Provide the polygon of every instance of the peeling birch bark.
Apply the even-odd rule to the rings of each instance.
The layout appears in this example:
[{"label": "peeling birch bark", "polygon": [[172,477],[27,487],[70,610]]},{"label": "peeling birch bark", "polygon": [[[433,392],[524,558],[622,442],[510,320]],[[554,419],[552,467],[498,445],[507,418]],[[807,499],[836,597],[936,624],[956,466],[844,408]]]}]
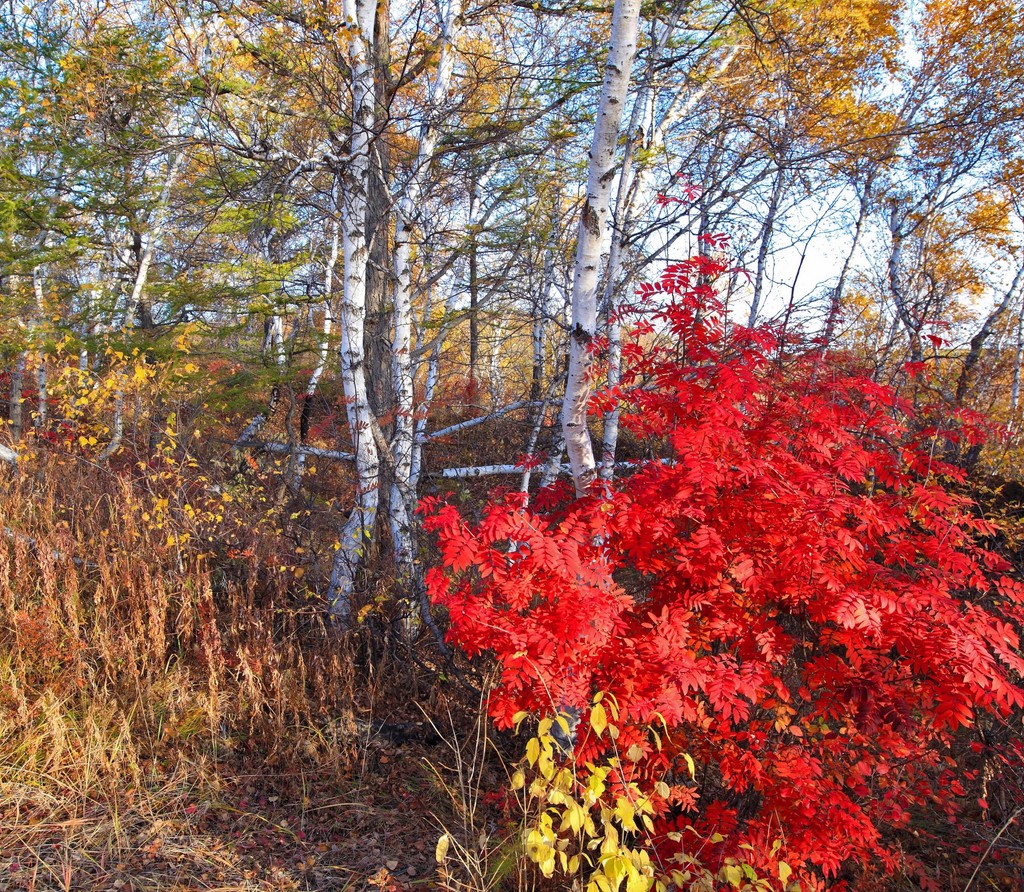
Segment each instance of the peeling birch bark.
[{"label": "peeling birch bark", "polygon": [[[338,223],[336,219],[331,225],[331,246],[324,272],[324,292],[323,319],[318,350],[318,360],[305,389],[300,421],[299,441],[304,447],[309,431],[310,415],[314,398],[321,378],[326,367],[330,350],[329,341],[332,330],[334,310],[333,302],[334,274],[339,254],[340,235]],[[300,449],[295,466],[296,481],[300,482],[304,472],[306,456],[312,453]]]},{"label": "peeling birch bark", "polygon": [[[655,120],[655,91],[654,66],[663,51],[670,45],[675,23],[669,22],[662,31],[656,45],[651,49],[646,79],[634,106],[617,189],[611,242],[602,303],[604,315],[607,321],[608,353],[608,387],[613,388],[621,382],[621,324],[616,313],[616,296],[625,286],[629,278],[624,269],[627,244],[640,210],[648,205],[653,196],[652,177],[653,166],[648,163],[637,163],[637,151],[642,141],[648,153],[664,146],[668,129],[692,110],[708,92],[714,80],[726,72],[738,54],[739,46],[733,46],[718,65],[713,75],[694,90],[679,89],[660,118]],[[604,414],[600,474],[603,480],[610,481],[614,475],[620,416],[620,408],[616,406]]]},{"label": "peeling birch bark", "polygon": [[1011,387],[1011,409],[1016,412],[1020,399],[1021,371],[1024,360],[1024,301],[1022,301],[1017,320],[1013,372]]},{"label": "peeling birch bark", "polygon": [[394,332],[392,346],[392,368],[395,403],[395,426],[391,447],[393,470],[389,502],[389,518],[394,560],[400,589],[415,590],[417,597],[409,599],[410,615],[407,621],[407,632],[415,625],[421,612],[427,609],[418,594],[422,587],[417,577],[414,513],[416,492],[412,485],[416,427],[412,346],[412,279],[411,250],[416,216],[436,148],[437,132],[435,121],[448,94],[455,61],[454,42],[460,29],[461,0],[449,0],[443,16],[440,53],[436,73],[429,88],[423,121],[419,127],[417,155],[410,177],[397,204],[392,266],[394,283],[393,292]]},{"label": "peeling birch bark", "polygon": [[[43,287],[42,270],[40,266],[35,266],[32,271],[32,277],[36,318],[33,326],[36,351],[36,364],[37,406],[35,425],[37,431],[44,431],[47,425],[48,415],[47,370],[45,353],[40,348],[40,332],[45,316],[45,300]],[[44,237],[43,248],[45,249],[47,241]]]},{"label": "peeling birch bark", "polygon": [[569,370],[561,417],[564,438],[577,494],[583,496],[596,476],[594,451],[587,425],[587,406],[592,389],[590,343],[596,334],[597,318],[597,291],[602,247],[610,216],[611,185],[614,174],[616,145],[636,50],[640,0],[616,0],[613,11],[611,39],[590,153],[587,193],[580,220],[573,283]]},{"label": "peeling birch bark", "polygon": [[345,24],[349,33],[348,50],[351,69],[352,119],[348,160],[341,174],[341,226],[344,263],[342,304],[340,316],[342,340],[340,351],[341,378],[346,401],[346,411],[355,454],[356,484],[355,504],[342,530],[334,558],[327,596],[329,616],[343,628],[350,624],[356,575],[372,535],[379,503],[380,457],[373,433],[376,420],[371,411],[365,371],[366,356],[364,344],[369,247],[366,236],[368,196],[375,108],[374,75],[371,52],[373,41],[376,6],[372,0],[344,0]]}]

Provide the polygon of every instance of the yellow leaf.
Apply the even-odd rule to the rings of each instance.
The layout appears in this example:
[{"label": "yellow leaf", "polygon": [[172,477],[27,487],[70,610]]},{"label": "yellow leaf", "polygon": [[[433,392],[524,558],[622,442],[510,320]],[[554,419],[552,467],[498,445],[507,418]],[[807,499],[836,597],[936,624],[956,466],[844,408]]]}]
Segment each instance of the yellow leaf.
[{"label": "yellow leaf", "polygon": [[730,864],[722,867],[722,875],[727,882],[735,888],[739,888],[743,880],[743,871],[738,865]]},{"label": "yellow leaf", "polygon": [[695,764],[693,759],[691,755],[687,753],[683,753],[683,757],[686,763],[691,776],[691,778],[695,779]]},{"label": "yellow leaf", "polygon": [[568,824],[572,831],[578,833],[584,825],[586,814],[584,809],[576,803],[570,801],[566,810],[566,817]]},{"label": "yellow leaf", "polygon": [[635,822],[635,810],[632,804],[624,797],[619,797],[616,804],[615,813],[620,822],[622,827],[626,830],[635,831],[639,830]]},{"label": "yellow leaf", "polygon": [[550,781],[555,776],[555,766],[551,755],[551,751],[550,747],[544,747],[537,761],[537,768],[542,777]]},{"label": "yellow leaf", "polygon": [[543,876],[550,878],[553,876],[555,868],[555,850],[551,848],[550,855],[545,859],[538,862],[538,866]]},{"label": "yellow leaf", "polygon": [[779,876],[784,888],[788,883],[788,881],[792,874],[792,869],[786,862],[780,861],[778,866],[779,868]]},{"label": "yellow leaf", "polygon": [[653,879],[644,876],[634,869],[630,871],[627,880],[626,888],[627,892],[647,892],[653,884]]},{"label": "yellow leaf", "polygon": [[598,736],[602,735],[607,727],[608,722],[606,712],[602,704],[598,703],[592,707],[590,718],[590,723],[593,729]]},{"label": "yellow leaf", "polygon": [[445,861],[450,844],[450,836],[446,833],[439,838],[435,852],[435,858],[437,863],[440,864]]},{"label": "yellow leaf", "polygon": [[626,858],[620,855],[616,855],[609,858],[604,862],[603,869],[610,882],[613,889],[618,889],[622,881],[626,876],[628,871],[629,863]]}]

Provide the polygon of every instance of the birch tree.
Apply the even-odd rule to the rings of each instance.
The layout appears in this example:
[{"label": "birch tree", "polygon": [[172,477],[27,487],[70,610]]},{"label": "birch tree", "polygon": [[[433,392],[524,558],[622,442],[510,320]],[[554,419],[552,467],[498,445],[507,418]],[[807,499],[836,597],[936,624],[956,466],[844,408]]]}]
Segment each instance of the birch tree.
[{"label": "birch tree", "polygon": [[370,408],[365,369],[366,354],[364,342],[367,276],[369,249],[366,233],[369,181],[375,118],[375,89],[372,53],[376,5],[372,0],[344,0],[344,25],[349,35],[348,48],[352,110],[348,157],[340,173],[341,225],[344,269],[340,319],[342,338],[340,351],[341,377],[355,458],[356,490],[351,513],[342,530],[333,563],[327,598],[331,617],[343,625],[348,624],[352,607],[351,601],[357,570],[373,530],[379,501],[380,455],[374,433],[378,423]]},{"label": "birch tree", "polygon": [[394,335],[392,349],[395,422],[392,443],[392,483],[389,503],[391,536],[400,586],[420,588],[415,569],[414,511],[416,496],[413,480],[415,437],[412,322],[412,271],[410,257],[417,215],[429,170],[434,158],[438,135],[437,122],[448,94],[455,61],[455,42],[461,28],[462,7],[460,0],[448,0],[440,22],[440,48],[437,69],[429,88],[417,139],[418,147],[412,171],[397,204],[393,256],[393,278]]},{"label": "birch tree", "polygon": [[580,218],[573,281],[569,368],[561,416],[562,428],[574,485],[579,496],[585,494],[595,477],[596,467],[594,452],[587,424],[587,406],[592,389],[590,344],[597,332],[598,289],[602,248],[606,241],[611,212],[610,204],[616,157],[616,145],[628,91],[633,61],[636,55],[640,0],[616,0],[613,8],[611,37],[590,152],[586,196]]}]

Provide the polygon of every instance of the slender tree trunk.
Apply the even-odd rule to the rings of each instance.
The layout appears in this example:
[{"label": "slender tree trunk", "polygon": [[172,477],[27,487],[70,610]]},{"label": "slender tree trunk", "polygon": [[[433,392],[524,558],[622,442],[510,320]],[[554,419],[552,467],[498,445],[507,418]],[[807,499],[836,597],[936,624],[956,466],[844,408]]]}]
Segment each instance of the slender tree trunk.
[{"label": "slender tree trunk", "polygon": [[761,235],[757,259],[752,300],[747,325],[751,329],[756,325],[761,303],[766,272],[768,254],[774,233],[774,226],[785,183],[785,168],[780,161],[774,180],[766,214],[761,230]]},{"label": "slender tree trunk", "polygon": [[[182,168],[187,151],[183,147],[170,163],[159,197],[153,222],[147,234],[138,236],[138,245],[140,250],[135,278],[126,309],[126,325],[132,314],[152,320],[148,302],[145,297],[145,289],[156,248],[164,233],[170,209],[170,197]],[[98,462],[105,462],[120,449],[124,428],[123,413],[125,389],[127,385],[127,375],[123,370],[118,373],[119,381],[115,398],[114,413],[110,440],[97,457]],[[194,141],[201,124],[201,119],[197,116],[189,139]]]},{"label": "slender tree trunk", "polygon": [[24,407],[22,394],[24,389],[27,364],[27,353],[22,351],[17,356],[11,371],[9,390],[9,417],[11,437],[14,442],[20,441],[23,431],[23,411]]},{"label": "slender tree trunk", "polygon": [[[605,286],[601,304],[606,321],[606,333],[608,340],[608,360],[607,383],[610,390],[616,388],[621,380],[621,329],[616,298],[622,274],[631,214],[631,205],[636,196],[634,189],[634,159],[643,135],[640,129],[640,121],[647,118],[653,111],[650,107],[653,101],[652,87],[649,80],[635,103],[619,175],[608,263],[605,275]],[[619,428],[620,409],[617,404],[603,415],[603,427],[600,477],[608,482],[613,478]]]},{"label": "slender tree trunk", "polygon": [[874,178],[874,171],[867,178],[864,184],[864,191],[861,197],[858,215],[855,226],[852,243],[843,263],[837,283],[831,293],[828,312],[822,338],[825,349],[830,347],[835,337],[835,333],[839,320],[846,280],[854,257],[859,246],[864,224],[867,218],[872,185]]},{"label": "slender tree trunk", "polygon": [[505,399],[505,386],[501,368],[503,350],[508,332],[508,324],[503,321],[497,321],[491,327],[488,369],[489,387],[492,409],[501,406]]},{"label": "slender tree trunk", "polygon": [[920,333],[922,323],[914,315],[909,305],[901,278],[902,255],[904,236],[895,201],[890,208],[889,226],[891,237],[891,243],[887,267],[887,271],[890,289],[899,319],[906,331],[909,340],[910,358],[913,363],[923,362],[923,351]]},{"label": "slender tree trunk", "polygon": [[[608,350],[608,386],[613,389],[621,382],[621,323],[617,314],[616,296],[625,288],[629,278],[624,269],[627,245],[639,210],[651,200],[653,165],[637,162],[637,151],[642,145],[649,150],[663,147],[668,128],[691,111],[709,91],[715,79],[726,72],[738,54],[738,46],[731,47],[717,67],[713,76],[695,90],[680,89],[672,98],[660,119],[655,121],[655,86],[654,67],[666,47],[670,45],[676,23],[670,22],[664,28],[656,45],[651,48],[646,78],[633,109],[617,190],[611,242],[602,305],[607,324]],[[619,431],[620,408],[616,405],[604,414],[600,478],[609,481],[613,478]]]},{"label": "slender tree trunk", "polygon": [[[367,218],[368,262],[366,282],[366,306],[364,334],[366,365],[365,373],[371,410],[379,418],[391,417],[394,407],[392,355],[392,249],[390,243],[392,204],[390,185],[392,175],[390,151],[386,140],[374,140],[369,157],[369,170],[367,186]],[[372,42],[370,48],[372,58],[375,130],[382,131],[386,128],[391,98],[386,94],[390,73],[390,0],[375,0],[376,4]],[[389,489],[383,488],[380,493],[382,509],[386,512]],[[384,428],[390,436],[390,424]]]},{"label": "slender tree trunk", "polygon": [[[169,166],[158,200],[153,222],[147,234],[139,236],[141,250],[137,271],[128,305],[133,313],[143,316],[152,323],[151,309],[143,296],[156,248],[162,238],[168,219],[170,207],[170,197],[181,171],[186,155],[186,149],[182,148],[174,157]],[[198,114],[190,135],[190,141],[194,140],[198,133],[201,125],[201,119]]]},{"label": "slender tree trunk", "polygon": [[987,317],[979,330],[971,340],[957,383],[955,394],[955,405],[961,408],[965,402],[973,371],[981,359],[985,344],[1000,320],[1009,308],[1024,277],[1024,264],[1018,270],[1011,284],[1005,293],[1001,302]]},{"label": "slender tree trunk", "polygon": [[47,425],[48,415],[47,372],[46,356],[39,342],[45,317],[45,302],[43,286],[42,269],[37,265],[32,272],[36,319],[34,327],[36,338],[36,356],[37,410],[35,424],[37,431],[44,431]]},{"label": "slender tree trunk", "polygon": [[[410,178],[397,205],[392,266],[394,283],[392,301],[394,310],[392,353],[395,411],[394,434],[392,440],[392,479],[389,503],[389,515],[394,557],[400,589],[411,589],[418,594],[421,588],[417,577],[414,514],[416,493],[413,487],[413,456],[415,448],[414,383],[412,356],[412,274],[411,257],[414,223],[435,151],[437,133],[435,119],[447,95],[454,66],[453,44],[461,11],[461,0],[449,0],[442,25],[442,44],[436,73],[428,93],[423,122],[419,129],[417,158]],[[410,630],[422,606],[419,597],[409,597]]]},{"label": "slender tree trunk", "polygon": [[[532,312],[532,328],[531,332],[532,356],[530,399],[534,401],[540,399],[544,375],[545,353],[545,334],[549,294],[554,282],[555,268],[553,245],[549,244],[544,253],[542,279],[541,285],[534,297]],[[553,220],[551,239],[554,242],[556,229]]]},{"label": "slender tree trunk", "polygon": [[[428,355],[424,399],[417,409],[414,430],[413,457],[410,474],[410,486],[413,491],[418,491],[418,483],[422,473],[422,448],[425,441],[429,411],[436,391],[441,353],[446,335],[451,326],[450,320],[454,318],[459,296],[457,285],[465,272],[466,261],[459,259],[448,280],[448,291],[445,300],[441,326],[435,337]],[[484,215],[478,195],[494,173],[493,165],[485,169],[479,176],[477,194],[471,194],[466,229],[471,233],[478,227]],[[429,318],[425,313],[421,330],[426,331]]]},{"label": "slender tree trunk", "polygon": [[[331,245],[324,272],[324,290],[323,319],[321,329],[317,363],[306,385],[300,418],[299,435],[300,444],[304,446],[308,437],[313,403],[319,383],[327,364],[330,350],[329,342],[333,324],[334,310],[333,294],[334,290],[334,274],[339,254],[340,235],[338,221],[334,220],[331,224]],[[300,453],[295,468],[296,479],[300,481],[304,472],[306,453]]]},{"label": "slender tree trunk", "polygon": [[1017,320],[1014,363],[1011,387],[1011,408],[1015,413],[1019,405],[1022,363],[1024,363],[1024,300],[1022,300]]},{"label": "slender tree trunk", "polygon": [[341,314],[341,375],[356,466],[356,490],[353,508],[341,534],[339,547],[335,554],[328,591],[329,613],[340,625],[347,626],[350,620],[356,575],[374,527],[379,500],[380,457],[373,434],[376,419],[371,409],[366,378],[365,333],[368,253],[367,232],[367,205],[375,108],[374,75],[371,53],[376,9],[372,0],[345,0],[344,9],[349,35],[348,47],[351,66],[352,120],[348,162],[342,172],[342,238],[344,262],[344,281]]},{"label": "slender tree trunk", "polygon": [[610,215],[610,201],[617,140],[636,50],[640,0],[616,0],[613,11],[611,41],[590,153],[587,193],[579,224],[576,260],[574,272],[569,366],[566,391],[562,409],[562,427],[576,492],[582,496],[594,480],[596,467],[593,447],[587,425],[587,407],[592,387],[590,379],[591,364],[590,344],[596,333],[597,317],[597,296],[601,250]]},{"label": "slender tree trunk", "polygon": [[[479,379],[479,292],[477,231],[475,226],[471,225],[469,233],[468,283],[469,291],[469,373],[470,381],[475,384]],[[471,207],[479,204],[479,195],[475,172],[471,173],[470,192],[470,201]]]},{"label": "slender tree trunk", "polygon": [[[440,359],[446,333],[449,327],[447,320],[453,315],[457,303],[458,293],[456,285],[462,271],[457,268],[452,273],[444,306],[443,319],[440,330],[435,337],[427,361],[425,380],[424,397],[416,412],[412,457],[410,469],[410,488],[414,491],[418,491],[418,485],[422,470],[422,448],[425,441],[429,412],[435,393],[439,375]],[[425,331],[427,318],[422,327]]]}]

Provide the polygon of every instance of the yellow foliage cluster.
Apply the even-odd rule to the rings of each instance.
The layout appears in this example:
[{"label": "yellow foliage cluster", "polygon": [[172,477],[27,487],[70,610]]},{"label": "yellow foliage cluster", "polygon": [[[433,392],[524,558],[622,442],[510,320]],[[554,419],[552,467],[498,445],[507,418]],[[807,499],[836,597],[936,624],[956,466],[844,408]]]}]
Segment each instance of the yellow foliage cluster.
[{"label": "yellow foliage cluster", "polygon": [[[628,766],[642,758],[642,753],[630,751],[620,755],[616,743],[619,737],[617,702],[611,694],[598,693],[591,706],[589,723],[592,733],[610,744],[607,758],[579,766],[562,748],[571,728],[564,712],[539,721],[535,734],[527,741],[526,755],[512,776],[512,788],[522,791],[526,812],[532,816],[523,829],[524,854],[547,879],[561,874],[580,892],[666,892],[673,888],[711,892],[723,883],[742,892],[766,892],[777,887],[771,879],[759,877],[750,865],[728,857],[717,871],[709,870],[695,855],[682,852],[672,856],[670,864],[660,863],[654,845],[656,802],[669,796],[669,785],[661,779],[647,785],[634,779]],[[780,879],[785,889],[793,871],[780,862]],[[444,859],[447,850],[444,837],[438,848],[439,861]],[[522,712],[515,717],[517,729],[529,715]],[[693,760],[688,756],[684,759],[693,774]],[[679,833],[668,834],[673,841],[682,841]]]}]

